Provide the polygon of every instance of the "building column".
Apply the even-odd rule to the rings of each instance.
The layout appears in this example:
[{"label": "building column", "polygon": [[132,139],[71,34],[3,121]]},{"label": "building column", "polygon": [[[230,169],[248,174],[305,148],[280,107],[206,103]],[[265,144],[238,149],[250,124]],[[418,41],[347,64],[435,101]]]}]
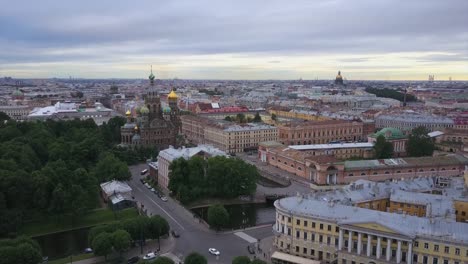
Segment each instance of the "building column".
[{"label": "building column", "polygon": [[402,254],[401,247],[402,242],[399,239],[397,242],[397,263],[400,263],[401,261]]},{"label": "building column", "polygon": [[408,249],[406,261],[407,264],[412,264],[412,258],[413,260],[412,251],[412,242],[409,242],[408,245]]},{"label": "building column", "polygon": [[357,254],[359,255],[361,254],[362,242],[362,233],[358,233],[358,241],[357,250]]},{"label": "building column", "polygon": [[352,245],[353,247],[352,242],[352,236],[353,232],[351,231],[349,231],[348,244],[348,252],[351,253],[352,251]]},{"label": "building column", "polygon": [[376,254],[376,258],[379,259],[380,259],[381,255],[381,237],[377,237],[377,243]]},{"label": "building column", "polygon": [[386,256],[386,260],[389,261],[390,261],[391,257],[391,247],[392,239],[387,239],[387,245]]},{"label": "building column", "polygon": [[339,233],[339,237],[338,250],[342,250],[343,244],[343,229],[340,228]]},{"label": "building column", "polygon": [[372,236],[368,234],[367,239],[367,257],[370,257],[371,255],[371,248]]}]

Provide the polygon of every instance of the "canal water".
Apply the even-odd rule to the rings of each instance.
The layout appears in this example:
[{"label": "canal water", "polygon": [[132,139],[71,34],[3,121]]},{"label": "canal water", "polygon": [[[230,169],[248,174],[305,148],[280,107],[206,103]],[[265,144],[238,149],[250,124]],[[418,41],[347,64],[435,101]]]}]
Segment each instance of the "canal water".
[{"label": "canal water", "polygon": [[[262,203],[260,204],[246,204],[226,205],[224,206],[228,212],[230,217],[230,224],[225,228],[230,229],[239,229],[258,225],[267,224],[273,224],[275,220],[275,210],[273,204],[269,203]],[[200,207],[192,209],[192,210],[196,215],[206,221],[207,221],[207,217],[208,207]]]},{"label": "canal water", "polygon": [[51,234],[36,237],[32,238],[37,241],[41,247],[43,256],[48,256],[50,260],[66,257],[73,254],[83,253],[85,248],[89,247],[88,244],[88,236],[89,228],[84,228],[75,230],[57,233]]}]

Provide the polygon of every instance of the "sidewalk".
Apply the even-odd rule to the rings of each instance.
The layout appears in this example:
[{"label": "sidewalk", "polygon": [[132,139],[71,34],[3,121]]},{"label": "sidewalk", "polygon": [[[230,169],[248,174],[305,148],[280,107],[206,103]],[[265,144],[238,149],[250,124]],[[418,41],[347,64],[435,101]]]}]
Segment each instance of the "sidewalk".
[{"label": "sidewalk", "polygon": [[255,256],[258,259],[263,260],[268,263],[271,263],[271,256],[275,250],[274,246],[273,245],[274,236],[270,236],[259,241],[257,247],[256,251]]},{"label": "sidewalk", "polygon": [[[129,250],[122,255],[125,260],[129,258],[135,256],[139,256],[141,260],[142,258],[147,252],[156,251],[158,248],[158,240],[148,240],[143,247],[143,254],[141,254],[141,250],[139,246],[134,247]],[[168,253],[174,249],[176,240],[171,236],[166,239],[161,239],[161,245],[159,253],[164,254]],[[104,257],[96,256],[96,257],[79,261],[73,261],[73,264],[90,264],[101,263],[105,262]],[[119,255],[114,253],[106,258],[109,260],[114,258]]]}]

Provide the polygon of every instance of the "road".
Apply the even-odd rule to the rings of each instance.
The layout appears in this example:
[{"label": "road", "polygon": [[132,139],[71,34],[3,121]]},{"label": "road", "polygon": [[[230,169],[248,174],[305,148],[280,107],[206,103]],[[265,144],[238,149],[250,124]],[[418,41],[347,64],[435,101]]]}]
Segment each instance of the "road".
[{"label": "road", "polygon": [[[140,165],[131,166],[130,170],[132,174],[132,179],[127,183],[132,187],[136,201],[144,205],[150,215],[158,214],[164,217],[169,222],[171,229],[175,229],[180,233],[180,237],[176,240],[176,244],[172,253],[182,259],[188,254],[195,251],[207,257],[209,263],[230,263],[234,257],[242,255],[250,255],[246,247],[250,244],[248,241],[250,236],[256,239],[262,239],[272,235],[272,226],[267,226],[250,229],[244,232],[247,237],[242,234],[235,234],[235,232],[221,233],[217,233],[209,229],[196,218],[187,210],[178,203],[169,197],[167,202],[162,201],[158,196],[153,193],[140,182],[141,177],[140,172],[148,167],[145,163]],[[222,254],[217,258],[207,252],[209,247],[213,247],[219,250]]]}]

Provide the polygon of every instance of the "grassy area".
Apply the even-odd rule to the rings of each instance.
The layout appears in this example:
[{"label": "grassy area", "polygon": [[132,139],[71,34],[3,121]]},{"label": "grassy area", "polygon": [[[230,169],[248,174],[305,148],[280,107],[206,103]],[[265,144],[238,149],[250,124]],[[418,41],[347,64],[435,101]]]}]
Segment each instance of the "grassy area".
[{"label": "grassy area", "polygon": [[22,234],[34,237],[46,234],[61,232],[70,230],[83,228],[111,222],[117,220],[127,219],[135,217],[139,214],[135,208],[129,208],[115,213],[109,209],[100,209],[94,210],[80,217],[73,219],[69,216],[62,217],[61,219],[51,218],[36,222],[26,223],[20,231],[19,233]]},{"label": "grassy area", "polygon": [[63,258],[47,262],[49,263],[47,264],[63,264],[70,263],[70,260],[74,261],[73,262],[77,261],[91,258],[96,257],[92,254],[94,253],[87,253],[85,254],[73,255],[73,257],[72,258],[68,257]]}]

